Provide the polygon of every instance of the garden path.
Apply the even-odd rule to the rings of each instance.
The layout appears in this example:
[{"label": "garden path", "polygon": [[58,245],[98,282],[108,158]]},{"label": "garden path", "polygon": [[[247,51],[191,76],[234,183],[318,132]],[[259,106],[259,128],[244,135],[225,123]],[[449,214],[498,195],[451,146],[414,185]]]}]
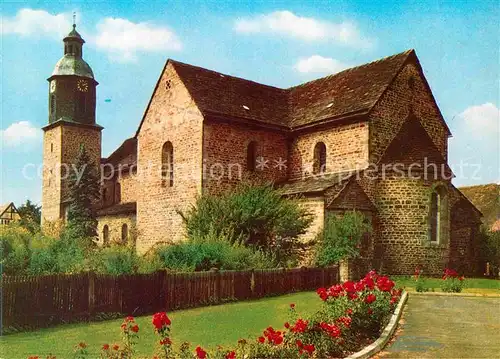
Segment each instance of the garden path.
[{"label": "garden path", "polygon": [[500,298],[449,296],[410,295],[403,314],[395,341],[376,357],[384,358],[500,358]]}]

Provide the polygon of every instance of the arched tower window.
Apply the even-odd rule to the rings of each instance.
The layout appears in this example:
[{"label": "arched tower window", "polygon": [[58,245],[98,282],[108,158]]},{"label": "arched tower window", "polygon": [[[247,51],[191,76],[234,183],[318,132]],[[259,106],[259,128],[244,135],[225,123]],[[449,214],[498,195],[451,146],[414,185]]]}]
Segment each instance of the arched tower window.
[{"label": "arched tower window", "polygon": [[314,151],[313,173],[318,174],[324,173],[326,170],[326,146],[323,142],[319,142],[315,145],[314,150]]},{"label": "arched tower window", "polygon": [[87,99],[86,92],[78,91],[77,92],[77,101],[78,113],[81,114],[86,114],[87,110]]},{"label": "arched tower window", "polygon": [[174,182],[174,157],[172,142],[168,141],[163,144],[162,150],[162,166],[161,171],[162,181],[162,185],[172,187]]},{"label": "arched tower window", "polygon": [[123,244],[126,244],[128,240],[128,228],[127,224],[124,223],[121,228],[121,239]]},{"label": "arched tower window", "polygon": [[115,185],[114,189],[115,189],[114,195],[114,199],[115,203],[120,203],[121,201],[121,185],[118,181]]},{"label": "arched tower window", "polygon": [[257,147],[257,143],[256,141],[252,141],[248,144],[247,149],[247,170],[250,171],[255,171],[256,165]]},{"label": "arched tower window", "polygon": [[56,98],[54,94],[51,94],[50,97],[50,115],[54,115],[56,110]]},{"label": "arched tower window", "polygon": [[429,238],[430,242],[435,243],[441,243],[443,240],[445,235],[447,214],[447,196],[446,189],[442,186],[438,186],[432,191],[430,199],[429,229]]},{"label": "arched tower window", "polygon": [[103,242],[104,245],[107,245],[109,242],[109,229],[108,225],[104,225],[102,232]]}]

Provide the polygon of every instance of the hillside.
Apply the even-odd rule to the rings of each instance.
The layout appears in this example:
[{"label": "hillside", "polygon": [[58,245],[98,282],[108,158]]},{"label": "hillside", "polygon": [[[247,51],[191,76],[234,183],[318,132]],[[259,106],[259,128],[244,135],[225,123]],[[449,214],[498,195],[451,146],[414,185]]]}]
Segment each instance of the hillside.
[{"label": "hillside", "polygon": [[481,185],[464,187],[460,187],[459,190],[480,210],[483,214],[483,222],[490,228],[500,215],[500,204],[499,199],[500,185],[492,183],[492,184]]}]

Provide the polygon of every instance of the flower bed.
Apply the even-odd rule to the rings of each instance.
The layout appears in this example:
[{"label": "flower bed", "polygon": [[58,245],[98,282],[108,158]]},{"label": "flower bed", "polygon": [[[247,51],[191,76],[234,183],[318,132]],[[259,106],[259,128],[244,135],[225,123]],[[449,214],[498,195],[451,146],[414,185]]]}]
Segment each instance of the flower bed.
[{"label": "flower bed", "polygon": [[[152,325],[158,337],[157,344],[153,358],[172,358],[189,359],[196,358],[227,359],[244,358],[248,359],[265,358],[315,358],[344,357],[364,347],[380,335],[400,298],[402,291],[394,289],[394,282],[385,276],[381,276],[373,271],[357,282],[348,281],[328,288],[318,288],[317,293],[323,304],[322,308],[314,314],[303,318],[294,304],[290,304],[289,319],[284,325],[283,329],[269,327],[264,330],[261,336],[251,339],[240,339],[233,349],[220,347],[210,351],[199,346],[191,347],[189,343],[173,343],[171,336],[172,323],[165,312],[153,314]],[[133,317],[126,317],[121,327],[123,342],[113,344],[103,343],[100,357],[109,359],[138,358],[133,347],[138,341],[140,330]],[[79,343],[75,348],[75,358],[88,358],[86,343]]]},{"label": "flower bed", "polygon": [[[448,292],[461,293],[465,285],[465,277],[458,274],[454,269],[446,268],[443,273],[443,274],[440,286],[443,292]],[[422,277],[422,272],[420,268],[416,268],[413,278],[415,279],[416,285],[416,292],[423,292],[434,291],[434,288],[429,288],[426,279]]]}]

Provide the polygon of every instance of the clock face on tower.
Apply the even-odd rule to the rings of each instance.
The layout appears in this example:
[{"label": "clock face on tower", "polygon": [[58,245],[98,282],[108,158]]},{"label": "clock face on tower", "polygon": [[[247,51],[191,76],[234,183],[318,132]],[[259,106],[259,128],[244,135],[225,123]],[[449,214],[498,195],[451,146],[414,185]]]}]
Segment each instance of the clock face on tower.
[{"label": "clock face on tower", "polygon": [[55,92],[56,88],[56,81],[54,80],[53,79],[50,83],[50,91],[51,93]]},{"label": "clock face on tower", "polygon": [[80,79],[77,83],[77,89],[82,92],[87,92],[89,88],[88,82],[86,80]]}]

